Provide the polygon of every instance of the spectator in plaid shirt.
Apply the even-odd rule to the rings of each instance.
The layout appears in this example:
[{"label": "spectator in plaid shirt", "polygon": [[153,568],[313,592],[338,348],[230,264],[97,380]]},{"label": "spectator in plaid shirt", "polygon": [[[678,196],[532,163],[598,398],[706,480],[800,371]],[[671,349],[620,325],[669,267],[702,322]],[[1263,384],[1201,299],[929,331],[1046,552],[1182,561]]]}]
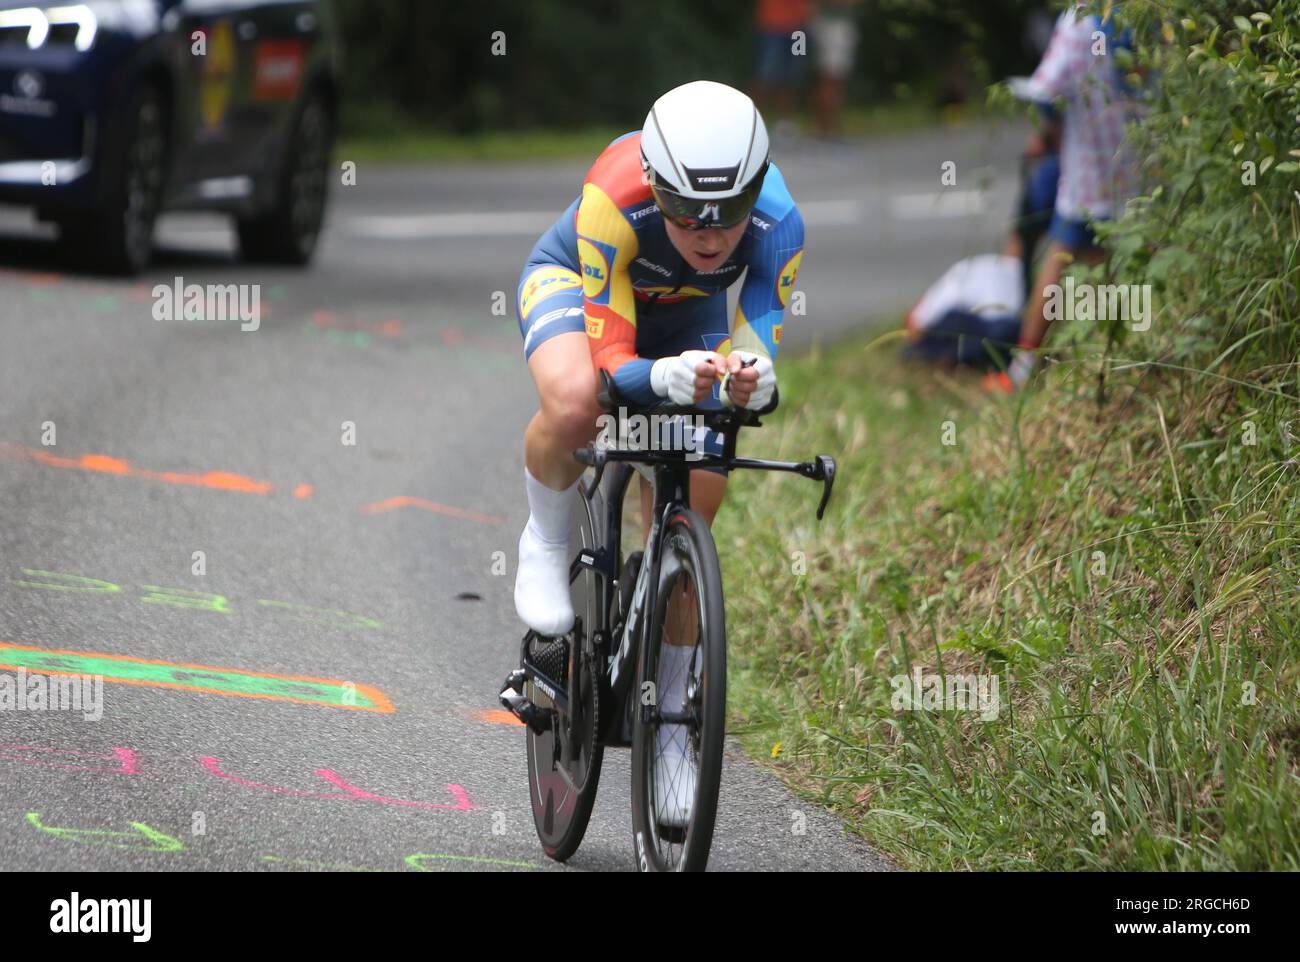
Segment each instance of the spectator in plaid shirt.
[{"label": "spectator in plaid shirt", "polygon": [[1059,186],[1054,217],[1048,231],[1049,246],[1024,313],[1019,348],[1006,371],[990,374],[984,381],[988,389],[1010,392],[1024,385],[1033,369],[1034,351],[1040,346],[1048,325],[1043,308],[1051,286],[1059,284],[1066,264],[1076,259],[1095,265],[1104,257],[1089,223],[1118,216],[1135,180],[1132,157],[1124,144],[1125,125],[1134,116],[1134,104],[1114,59],[1115,37],[1111,24],[1077,6],[1060,15],[1047,50],[1031,78],[1011,82],[1016,96],[1040,103],[1064,101]]}]

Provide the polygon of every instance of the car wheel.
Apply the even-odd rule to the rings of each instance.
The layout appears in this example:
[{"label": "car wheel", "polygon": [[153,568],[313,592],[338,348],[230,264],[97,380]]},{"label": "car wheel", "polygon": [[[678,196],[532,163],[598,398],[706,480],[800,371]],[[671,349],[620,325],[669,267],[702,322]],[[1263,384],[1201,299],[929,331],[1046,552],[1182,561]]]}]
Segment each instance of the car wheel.
[{"label": "car wheel", "polygon": [[312,258],[322,226],[328,195],[328,164],[332,141],[332,120],[327,102],[320,93],[309,93],[299,113],[287,154],[285,168],[277,184],[277,195],[270,211],[258,217],[238,219],[237,226],[241,250],[246,260],[304,266]]},{"label": "car wheel", "polygon": [[163,96],[154,86],[143,86],[134,96],[126,115],[129,130],[124,140],[123,154],[118,163],[109,168],[115,171],[116,182],[109,187],[107,203],[79,218],[62,221],[62,235],[79,257],[94,267],[121,274],[139,274],[151,259],[155,223],[159,212],[166,175],[167,147]]}]

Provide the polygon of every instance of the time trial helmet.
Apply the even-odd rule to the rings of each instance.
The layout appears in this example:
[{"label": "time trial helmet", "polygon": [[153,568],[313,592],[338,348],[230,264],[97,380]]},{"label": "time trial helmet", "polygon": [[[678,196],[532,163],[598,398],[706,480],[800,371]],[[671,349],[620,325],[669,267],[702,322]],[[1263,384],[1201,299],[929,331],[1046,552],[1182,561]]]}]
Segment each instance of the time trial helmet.
[{"label": "time trial helmet", "polygon": [[752,99],[737,89],[712,81],[694,81],[669,90],[654,103],[645,121],[641,137],[641,161],[657,204],[665,217],[682,228],[731,227],[747,219],[757,200],[769,163],[769,142],[765,125]]}]

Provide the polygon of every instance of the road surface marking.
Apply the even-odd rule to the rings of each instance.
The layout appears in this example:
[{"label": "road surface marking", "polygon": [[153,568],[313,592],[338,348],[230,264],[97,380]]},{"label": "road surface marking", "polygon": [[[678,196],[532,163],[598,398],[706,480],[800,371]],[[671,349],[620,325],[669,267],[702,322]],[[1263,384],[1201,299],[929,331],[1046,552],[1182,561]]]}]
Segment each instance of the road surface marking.
[{"label": "road surface marking", "polygon": [[935,192],[897,195],[890,198],[890,216],[896,220],[918,220],[964,218],[979,215],[985,211],[987,198],[984,192],[971,190],[952,190],[944,189]]},{"label": "road surface marking", "polygon": [[384,694],[371,686],[344,681],[303,676],[287,676],[236,669],[136,658],[127,656],[42,648],[0,641],[0,668],[22,669],[47,675],[64,676],[99,675],[106,682],[175,689],[238,697],[255,698],[391,714],[396,709]]},{"label": "road surface marking", "polygon": [[256,480],[236,473],[218,470],[195,474],[165,471],[161,472],[134,467],[129,461],[102,454],[85,454],[75,458],[60,457],[43,450],[10,443],[0,443],[0,458],[31,461],[53,467],[161,481],[172,484],[255,494],[270,494],[275,488],[269,481]]},{"label": "road surface marking", "polygon": [[[558,220],[560,211],[486,211],[482,212],[370,215],[353,217],[343,223],[343,229],[353,236],[383,240],[406,240],[472,237],[515,236],[538,236]],[[806,224],[813,226],[845,225],[856,222],[860,215],[860,205],[855,201],[834,200],[830,201],[809,201],[798,205]]]},{"label": "road surface marking", "polygon": [[360,510],[366,513],[380,513],[407,507],[411,507],[486,524],[496,525],[502,523],[502,519],[498,517],[465,510],[415,497],[405,496],[396,496],[387,499],[362,506]]},{"label": "road surface marking", "polygon": [[401,240],[445,238],[476,236],[537,236],[558,220],[562,212],[555,210],[544,211],[484,212],[375,215],[353,217],[342,224],[345,231],[354,236],[385,240]]}]

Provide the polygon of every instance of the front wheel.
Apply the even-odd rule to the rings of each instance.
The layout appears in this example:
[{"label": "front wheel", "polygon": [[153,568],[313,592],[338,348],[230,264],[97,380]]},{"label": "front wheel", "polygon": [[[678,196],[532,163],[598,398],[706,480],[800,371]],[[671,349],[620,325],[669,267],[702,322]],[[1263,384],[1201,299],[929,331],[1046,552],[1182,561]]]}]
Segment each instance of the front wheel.
[{"label": "front wheel", "polygon": [[[641,871],[702,871],[706,866],[715,823],[725,732],[726,674],[726,630],[720,566],[709,527],[697,513],[683,507],[671,514],[665,529],[654,608],[638,667],[632,753],[632,812],[637,861]],[[665,655],[670,644],[679,648],[677,653]]]}]

